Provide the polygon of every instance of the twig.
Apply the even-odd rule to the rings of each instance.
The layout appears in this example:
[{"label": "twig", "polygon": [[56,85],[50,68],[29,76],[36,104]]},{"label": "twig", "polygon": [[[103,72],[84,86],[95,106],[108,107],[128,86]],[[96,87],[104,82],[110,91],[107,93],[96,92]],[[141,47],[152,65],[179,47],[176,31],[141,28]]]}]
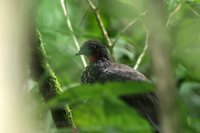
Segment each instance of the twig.
[{"label": "twig", "polygon": [[[143,21],[143,19],[141,20],[143,27],[143,28],[146,34],[145,43],[144,47],[136,62],[135,66],[134,64],[134,69],[137,70],[146,52],[148,47],[149,35],[149,33]],[[138,10],[138,13],[142,12],[141,11],[139,7],[138,1],[135,1],[137,10]],[[145,14],[146,16],[146,11],[144,12],[140,15],[138,19],[144,16]]]},{"label": "twig", "polygon": [[189,5],[189,7],[196,16],[200,17],[200,14]]},{"label": "twig", "polygon": [[[144,23],[144,21],[142,18],[141,22],[143,26],[143,28],[146,34],[145,43],[144,47],[141,54],[139,56],[134,67],[135,70],[137,70],[146,52],[149,44],[148,45],[149,39],[149,33]],[[139,9],[139,4],[137,0],[134,2],[136,3],[136,7],[138,11],[139,14],[141,11],[140,7]],[[140,16],[144,14],[145,16],[146,12],[145,12],[140,15]]]},{"label": "twig", "polygon": [[76,26],[75,30],[79,28],[83,23],[87,17],[88,16],[89,8],[85,11],[85,12],[81,20],[77,26]]},{"label": "twig", "polygon": [[166,27],[168,26],[171,18],[181,9],[182,3],[183,2],[179,3],[175,9],[173,9],[175,10],[171,12],[167,20]]},{"label": "twig", "polygon": [[[75,45],[78,51],[80,48],[80,46],[74,33],[74,31],[72,27],[71,22],[69,18],[69,13],[68,15],[67,9],[65,4],[65,0],[60,0],[61,5],[65,16],[66,17],[66,21],[69,29],[72,35]],[[87,65],[86,61],[83,55],[81,55],[81,59],[84,66],[85,68]]]},{"label": "twig", "polygon": [[113,42],[112,47],[114,47],[114,46],[119,39],[122,34],[129,28],[135,24],[139,19],[145,15],[146,15],[146,12],[143,12],[139,17],[133,20],[126,25],[119,33],[116,38]]},{"label": "twig", "polygon": [[144,27],[144,23],[143,26],[146,33],[145,45],[142,51],[142,52],[138,58],[134,67],[134,68],[136,71],[141,62],[147,50],[148,46],[149,37],[149,33],[145,26]]},{"label": "twig", "polygon": [[90,0],[87,0],[90,6],[95,13],[96,18],[99,25],[102,33],[107,42],[106,46],[107,45],[109,49],[110,51],[112,46],[112,41],[110,39],[108,35],[108,32],[107,32],[103,23],[103,21],[97,8]]}]

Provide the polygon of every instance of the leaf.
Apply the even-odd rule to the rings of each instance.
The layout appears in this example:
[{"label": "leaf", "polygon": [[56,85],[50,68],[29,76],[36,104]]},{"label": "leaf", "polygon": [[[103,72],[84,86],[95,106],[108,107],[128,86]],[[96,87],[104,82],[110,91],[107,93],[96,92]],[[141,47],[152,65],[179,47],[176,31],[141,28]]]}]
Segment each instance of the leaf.
[{"label": "leaf", "polygon": [[99,5],[98,5],[102,12],[105,13],[105,17],[106,15],[110,15],[108,16],[114,18],[118,19],[133,18],[136,16],[137,16],[137,12],[136,7],[135,9],[133,5],[130,0],[129,2],[126,0],[128,2],[125,2],[121,0],[114,1],[112,0],[101,0],[100,2],[99,0]]},{"label": "leaf", "polygon": [[112,132],[116,133],[127,132],[148,133],[151,133],[151,129],[147,121],[140,117],[135,110],[131,108],[127,105],[115,97],[108,95],[104,95],[103,97],[95,99],[96,98],[92,99],[86,103],[79,106],[73,109],[73,116],[81,132],[99,132],[99,133],[103,132],[108,133]]},{"label": "leaf", "polygon": [[126,42],[123,38],[120,37],[113,50],[114,52],[115,61],[119,62],[121,61],[121,63],[125,64],[127,64],[122,62],[123,61],[122,58],[127,57],[129,61],[130,60],[133,61],[135,56],[135,52],[133,46],[132,46]]},{"label": "leaf", "polygon": [[181,107],[180,105],[181,123],[183,124],[182,126],[184,130],[184,132],[182,133],[199,133],[200,131],[199,125],[200,119],[200,99],[199,95],[200,93],[200,83],[192,81],[194,82],[189,82],[187,81],[183,83],[180,88],[179,94],[181,102],[180,103]]},{"label": "leaf", "polygon": [[80,102],[84,100],[90,99],[96,97],[101,97],[106,94],[107,95],[113,96],[117,96],[129,94],[134,94],[152,91],[153,89],[153,84],[145,82],[133,82],[125,83],[115,82],[111,82],[113,83],[99,84],[87,85],[83,85],[71,88],[65,91],[60,95],[49,101],[49,105],[52,106],[61,105],[59,104],[64,104],[68,103],[69,104],[73,104],[77,102]]},{"label": "leaf", "polygon": [[110,96],[106,96],[105,98],[104,96],[104,107],[105,115],[108,117],[107,122],[108,120],[108,125],[115,128],[116,129],[121,126],[121,131],[127,131],[131,132],[135,131],[140,132],[149,131],[150,133],[150,130],[146,121],[142,119],[141,118],[137,113],[136,111],[131,108],[123,102],[120,100],[114,97]]},{"label": "leaf", "polygon": [[180,29],[176,37],[176,48],[175,55],[178,61],[189,71],[191,76],[195,78],[200,80],[200,62],[198,61],[200,56],[200,30],[196,30],[199,29],[200,29],[200,24],[199,26],[200,20],[200,19],[193,19],[188,21],[188,20],[183,22],[181,25]]},{"label": "leaf", "polygon": [[196,116],[200,116],[200,96],[199,98],[200,90],[200,83],[196,82],[184,82],[181,86],[179,93],[181,97],[183,102],[186,104],[188,113],[191,115]]}]

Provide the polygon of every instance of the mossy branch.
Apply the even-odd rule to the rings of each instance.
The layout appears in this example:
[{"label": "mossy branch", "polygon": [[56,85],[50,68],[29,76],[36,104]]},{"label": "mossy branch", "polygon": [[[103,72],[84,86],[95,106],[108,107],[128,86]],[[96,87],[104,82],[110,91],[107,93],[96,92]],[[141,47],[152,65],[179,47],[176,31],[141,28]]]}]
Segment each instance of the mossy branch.
[{"label": "mossy branch", "polygon": [[[34,33],[32,40],[32,65],[31,63],[32,69],[32,73],[35,80],[38,81],[39,85],[39,89],[41,94],[46,102],[47,102],[54,97],[58,95],[63,92],[62,91],[60,85],[54,73],[50,67],[47,61],[46,54],[42,42],[41,35],[38,30],[36,33]],[[76,128],[76,127],[73,120],[71,111],[68,105],[64,106],[51,108],[51,114],[57,128]]]}]

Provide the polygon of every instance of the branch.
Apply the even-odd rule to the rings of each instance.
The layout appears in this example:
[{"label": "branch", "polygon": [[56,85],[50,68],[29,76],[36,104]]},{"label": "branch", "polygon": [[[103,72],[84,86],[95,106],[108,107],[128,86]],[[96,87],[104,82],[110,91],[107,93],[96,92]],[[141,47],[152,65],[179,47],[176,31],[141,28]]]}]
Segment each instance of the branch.
[{"label": "branch", "polygon": [[[143,26],[143,28],[146,34],[145,43],[144,47],[141,54],[139,56],[134,67],[135,70],[137,70],[146,52],[149,44],[148,45],[149,37],[149,33],[144,23],[144,22],[143,18],[141,21]],[[139,14],[141,11],[140,7],[139,9],[139,5],[138,1],[135,1],[136,7],[138,11]],[[144,12],[139,16],[143,16],[146,15],[146,12]]]},{"label": "branch", "polygon": [[[165,19],[166,18],[163,19],[165,12],[163,2],[160,0],[154,0],[148,2],[150,15],[151,17],[146,18],[146,23],[148,27],[148,31],[150,32],[149,43],[149,49],[151,60],[153,66],[154,74],[156,78],[157,95],[159,100],[159,104],[160,112],[159,111],[160,118],[159,116],[160,120],[161,133],[181,133],[182,131],[180,120],[180,113],[179,111],[180,109],[178,105],[177,96],[176,81],[172,62],[171,58],[172,50],[171,40],[170,36],[165,27],[166,26]],[[157,19],[156,24],[155,23],[155,19],[156,21]]]},{"label": "branch", "polygon": [[139,19],[145,15],[146,15],[146,12],[143,12],[140,16],[127,24],[119,33],[116,38],[113,42],[112,47],[114,47],[114,46],[119,39],[122,34],[129,28],[135,24]]},{"label": "branch", "polygon": [[[167,21],[166,26],[166,28],[169,24],[170,19],[180,10],[182,5],[185,1],[182,1],[182,2],[178,4],[176,8],[175,7],[174,11],[171,12],[169,16]],[[194,14],[198,17],[200,17],[200,15],[196,10],[191,7],[192,6],[188,4],[188,6]]]},{"label": "branch", "polygon": [[83,23],[87,17],[88,16],[89,8],[83,13],[83,15],[79,23],[76,27],[75,30],[79,28]]},{"label": "branch", "polygon": [[196,10],[191,7],[191,5],[189,5],[189,7],[192,11],[197,17],[200,17],[200,15]]},{"label": "branch", "polygon": [[[49,65],[47,61],[46,53],[43,45],[40,32],[38,31],[37,33],[33,33],[32,40],[32,49],[31,47],[32,57],[31,68],[32,74],[35,80],[38,82],[39,86],[40,93],[46,102],[50,101],[49,100],[62,93],[62,91],[59,83],[54,73]],[[66,127],[75,129],[76,127],[73,120],[71,111],[68,105],[65,105],[65,106],[50,108],[52,116],[52,117],[57,128],[66,128]]]},{"label": "branch", "polygon": [[112,42],[109,37],[108,34],[108,32],[107,32],[103,23],[103,21],[97,8],[91,1],[92,0],[87,0],[90,6],[95,13],[96,19],[98,23],[98,24],[100,27],[102,34],[106,40],[107,42],[107,44],[106,44],[108,47],[111,52],[112,46]]},{"label": "branch", "polygon": [[167,20],[166,27],[168,26],[171,18],[181,9],[182,3],[182,2],[178,4],[174,10],[174,11],[171,12]]},{"label": "branch", "polygon": [[[74,33],[74,31],[72,27],[68,12],[67,13],[67,9],[65,5],[65,0],[60,0],[60,1],[64,14],[66,18],[66,22],[69,29],[73,38],[75,45],[78,51],[80,48],[80,46],[76,37]],[[86,61],[83,55],[81,55],[81,59],[84,67],[88,66],[87,65]]]},{"label": "branch", "polygon": [[136,71],[141,62],[147,50],[148,46],[149,37],[149,33],[145,26],[144,27],[144,23],[143,26],[146,33],[145,45],[142,51],[142,52],[138,58],[134,67],[134,68]]}]

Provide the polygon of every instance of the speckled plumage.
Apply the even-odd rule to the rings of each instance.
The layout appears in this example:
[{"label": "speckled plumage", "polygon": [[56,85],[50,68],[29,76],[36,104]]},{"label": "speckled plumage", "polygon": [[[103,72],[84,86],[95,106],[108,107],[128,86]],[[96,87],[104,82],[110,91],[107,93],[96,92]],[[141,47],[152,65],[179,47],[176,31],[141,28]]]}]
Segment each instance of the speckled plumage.
[{"label": "speckled plumage", "polygon": [[148,79],[144,76],[144,75],[137,71],[136,71],[130,67],[122,64],[118,64],[111,62],[111,61],[104,58],[103,60],[100,60],[91,64],[84,69],[86,70],[82,73],[81,80],[82,83],[93,83],[98,82],[102,83],[110,81],[143,81]]},{"label": "speckled plumage", "polygon": [[[89,40],[83,44],[79,52],[80,53],[87,56],[96,56],[98,57],[96,61],[90,62],[90,63],[85,69],[81,76],[81,82],[85,84],[91,84],[96,82],[101,83],[110,82],[108,81],[115,82],[119,81],[122,82],[128,82],[145,81],[149,81],[143,74],[126,65],[122,64],[117,64],[111,61],[108,56],[106,49],[102,44],[101,42],[94,40]],[[133,94],[119,97],[123,100],[128,104],[133,107],[144,117],[155,127],[158,125],[157,114],[157,108],[158,104],[157,103],[157,99],[154,93],[145,93],[143,94],[139,94],[133,95]]]}]

